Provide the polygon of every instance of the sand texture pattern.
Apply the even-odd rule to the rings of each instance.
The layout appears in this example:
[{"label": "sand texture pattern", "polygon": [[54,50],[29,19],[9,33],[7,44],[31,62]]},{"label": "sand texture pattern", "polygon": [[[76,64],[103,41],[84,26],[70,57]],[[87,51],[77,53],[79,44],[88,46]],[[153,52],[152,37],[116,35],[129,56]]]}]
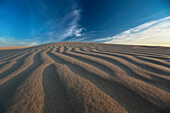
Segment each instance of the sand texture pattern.
[{"label": "sand texture pattern", "polygon": [[170,113],[170,48],[166,47],[138,46],[92,43],[67,42],[58,42],[39,46],[24,48],[17,50],[16,49],[10,50],[0,50],[0,113]]}]

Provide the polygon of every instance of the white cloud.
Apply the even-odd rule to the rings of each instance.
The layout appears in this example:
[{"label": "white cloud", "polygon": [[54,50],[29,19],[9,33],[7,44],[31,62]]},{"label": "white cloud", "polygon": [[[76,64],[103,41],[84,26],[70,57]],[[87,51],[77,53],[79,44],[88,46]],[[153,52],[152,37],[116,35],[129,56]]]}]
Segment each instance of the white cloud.
[{"label": "white cloud", "polygon": [[80,32],[82,32],[84,28],[79,27],[78,21],[80,20],[80,13],[81,11],[76,9],[74,10],[73,10],[71,14],[67,15],[66,18],[74,17],[68,28],[66,29],[64,33],[61,37],[60,40],[62,40],[70,36],[76,35],[74,36],[78,37],[82,36],[82,33]]},{"label": "white cloud", "polygon": [[168,17],[148,22],[136,27],[123,32],[114,36],[110,37],[103,38],[95,40],[96,41],[102,41],[107,43],[124,44],[131,44],[144,45],[148,45],[165,46],[170,46],[170,16]]},{"label": "white cloud", "polygon": [[78,37],[82,36],[82,32],[84,28],[80,28],[76,30],[74,34],[76,34],[74,35]]}]

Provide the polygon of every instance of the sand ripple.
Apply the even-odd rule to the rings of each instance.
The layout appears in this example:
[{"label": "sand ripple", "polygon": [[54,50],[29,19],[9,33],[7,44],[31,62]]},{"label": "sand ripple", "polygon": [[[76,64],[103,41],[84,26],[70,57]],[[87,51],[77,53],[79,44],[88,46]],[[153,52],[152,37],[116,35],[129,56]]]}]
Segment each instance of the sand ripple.
[{"label": "sand ripple", "polygon": [[0,113],[169,113],[170,111],[170,48],[160,47],[135,46],[125,45],[98,44],[94,43],[58,42],[19,50],[0,50],[4,55],[0,57]]}]

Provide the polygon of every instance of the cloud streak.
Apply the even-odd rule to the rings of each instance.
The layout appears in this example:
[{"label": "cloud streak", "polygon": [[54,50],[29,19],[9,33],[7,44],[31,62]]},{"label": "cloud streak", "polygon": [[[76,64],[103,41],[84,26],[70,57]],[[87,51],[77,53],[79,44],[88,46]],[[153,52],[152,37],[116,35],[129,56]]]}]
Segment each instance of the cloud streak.
[{"label": "cloud streak", "polygon": [[143,24],[136,27],[123,32],[114,36],[110,37],[103,38],[95,40],[93,41],[100,42],[110,43],[119,44],[129,44],[146,45],[164,46],[170,46],[170,16],[160,19],[151,21]]},{"label": "cloud streak", "polygon": [[64,31],[63,36],[62,34],[59,40],[61,41],[68,37],[73,36],[78,37],[82,35],[81,33],[84,28],[80,27],[80,24],[79,26],[78,22],[80,19],[80,13],[81,11],[77,9],[76,9],[72,11],[71,16],[70,13],[67,17],[66,15],[66,18],[73,18],[73,19],[70,24],[69,24],[67,29]]},{"label": "cloud streak", "polygon": [[[33,32],[32,38],[33,37],[44,37],[45,42],[63,41],[66,39],[71,41],[72,37],[78,37],[82,36],[82,32],[84,28],[81,27],[78,22],[79,22],[81,15],[81,10],[76,2],[77,1],[71,0],[70,1],[69,3],[65,1],[61,2],[60,5],[62,7],[57,6],[55,7],[60,7],[55,10],[56,11],[51,11],[51,13],[53,16],[54,17],[49,16],[47,12],[49,12],[49,9],[44,7],[48,7],[49,6],[45,6],[43,2],[41,0],[41,6],[43,6],[44,11],[41,12],[45,12],[44,15],[42,14],[43,17],[46,17],[41,28],[37,33],[37,31]],[[65,4],[67,3],[70,4],[68,8],[65,8]]]}]

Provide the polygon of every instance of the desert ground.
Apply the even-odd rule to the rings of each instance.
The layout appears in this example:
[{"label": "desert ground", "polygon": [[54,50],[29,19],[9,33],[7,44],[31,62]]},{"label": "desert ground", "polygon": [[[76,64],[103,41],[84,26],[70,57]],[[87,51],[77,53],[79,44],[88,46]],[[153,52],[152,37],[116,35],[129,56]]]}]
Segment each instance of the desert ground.
[{"label": "desert ground", "polygon": [[53,43],[39,46],[23,48],[16,48],[0,49],[0,113],[170,113],[170,47],[137,46],[131,45],[106,44],[96,43],[65,42],[64,42]]}]

